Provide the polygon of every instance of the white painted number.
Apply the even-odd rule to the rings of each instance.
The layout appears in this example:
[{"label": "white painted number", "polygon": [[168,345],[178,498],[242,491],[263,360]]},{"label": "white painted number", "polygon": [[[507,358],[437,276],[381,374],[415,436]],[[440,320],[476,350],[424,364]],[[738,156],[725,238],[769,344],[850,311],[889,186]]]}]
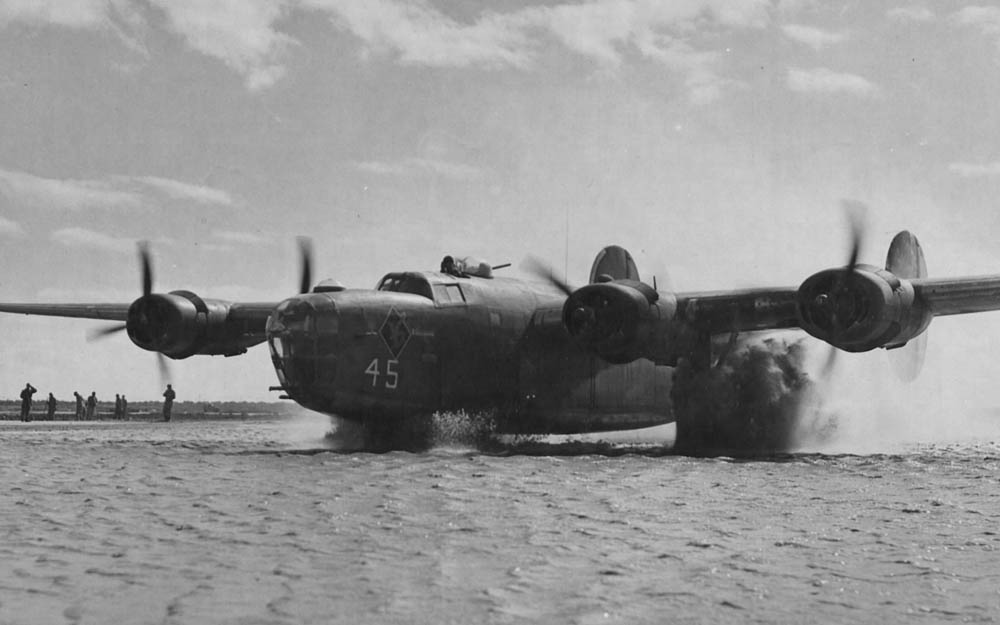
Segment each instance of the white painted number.
[{"label": "white painted number", "polygon": [[[391,359],[386,361],[385,372],[386,379],[384,383],[384,388],[392,390],[398,387],[399,376],[396,367],[398,360]],[[371,376],[371,385],[373,388],[378,386],[378,382],[381,375],[380,359],[377,358],[372,360],[365,370],[365,374]]]},{"label": "white painted number", "polygon": [[398,374],[394,368],[398,364],[398,360],[393,360],[389,359],[386,364],[386,371],[387,379],[385,387],[388,389],[396,389],[398,384]]},{"label": "white painted number", "polygon": [[372,387],[376,386],[380,374],[379,371],[379,366],[378,359],[373,359],[365,370],[365,374],[372,376]]}]

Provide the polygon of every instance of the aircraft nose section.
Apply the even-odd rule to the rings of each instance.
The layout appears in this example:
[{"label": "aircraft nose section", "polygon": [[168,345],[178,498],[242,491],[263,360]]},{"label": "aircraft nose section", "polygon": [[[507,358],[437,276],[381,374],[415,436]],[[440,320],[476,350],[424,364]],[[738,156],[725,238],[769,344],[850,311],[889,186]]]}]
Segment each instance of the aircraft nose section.
[{"label": "aircraft nose section", "polygon": [[339,317],[335,303],[327,297],[313,295],[303,295],[284,301],[277,307],[268,320],[266,328],[267,338],[274,366],[282,387],[289,395],[296,399],[315,392],[325,381],[332,380],[336,371],[336,350],[333,344],[338,333]]}]

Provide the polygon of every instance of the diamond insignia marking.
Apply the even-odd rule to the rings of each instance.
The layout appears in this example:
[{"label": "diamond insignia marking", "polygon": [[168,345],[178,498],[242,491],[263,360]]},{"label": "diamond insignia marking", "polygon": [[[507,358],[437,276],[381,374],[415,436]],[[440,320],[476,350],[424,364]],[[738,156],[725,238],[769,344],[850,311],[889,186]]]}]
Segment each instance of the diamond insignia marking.
[{"label": "diamond insignia marking", "polygon": [[408,342],[412,334],[405,322],[405,317],[401,315],[393,306],[390,310],[379,330],[379,334],[388,349],[394,358],[398,358]]}]

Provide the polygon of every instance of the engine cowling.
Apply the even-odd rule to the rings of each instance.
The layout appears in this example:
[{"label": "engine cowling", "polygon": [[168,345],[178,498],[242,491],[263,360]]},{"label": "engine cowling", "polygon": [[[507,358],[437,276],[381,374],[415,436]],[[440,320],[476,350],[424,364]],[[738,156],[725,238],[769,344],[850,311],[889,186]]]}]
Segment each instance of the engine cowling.
[{"label": "engine cowling", "polygon": [[146,350],[159,352],[171,358],[182,359],[197,354],[232,355],[243,353],[247,350],[227,320],[232,303],[218,300],[205,300],[190,291],[175,291],[165,294],[148,294],[134,301],[129,308],[126,326],[129,337],[138,346]]},{"label": "engine cowling", "polygon": [[866,265],[860,265],[850,269],[829,269],[815,274],[804,281],[798,290],[797,310],[800,326],[811,335],[847,352],[864,352],[880,347],[890,348],[902,346],[926,329],[932,318],[931,311],[915,297],[914,289],[909,281],[898,277],[889,271]]},{"label": "engine cowling", "polygon": [[657,305],[659,294],[647,284],[630,280],[620,280],[603,283],[590,284],[573,292],[566,300],[563,310],[563,321],[568,331],[584,348],[611,363],[622,364],[646,356],[654,344],[653,335],[657,330],[655,321],[661,318],[662,312]]}]

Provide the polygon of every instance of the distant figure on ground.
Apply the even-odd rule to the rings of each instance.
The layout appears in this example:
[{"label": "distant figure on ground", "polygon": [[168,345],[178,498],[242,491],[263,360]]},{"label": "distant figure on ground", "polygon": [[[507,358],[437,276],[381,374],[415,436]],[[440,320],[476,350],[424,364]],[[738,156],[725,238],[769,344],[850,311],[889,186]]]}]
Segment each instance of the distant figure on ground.
[{"label": "distant figure on ground", "polygon": [[20,394],[21,401],[20,416],[20,420],[24,422],[31,421],[30,414],[32,403],[32,396],[37,390],[30,383],[26,383],[25,387]]},{"label": "distant figure on ground", "polygon": [[49,392],[47,402],[47,419],[51,421],[55,419],[55,414],[57,406],[57,401],[53,394],[54,393]]},{"label": "distant figure on ground", "polygon": [[116,394],[115,399],[114,411],[113,418],[117,420],[121,419],[122,403],[120,394]]},{"label": "distant figure on ground", "polygon": [[74,391],[75,401],[76,399],[75,420],[83,420],[85,415],[84,402],[83,396],[76,391]]},{"label": "distant figure on ground", "polygon": [[170,421],[172,404],[176,396],[171,384],[167,384],[166,390],[163,394],[164,399],[163,408],[163,419],[166,423]]},{"label": "distant figure on ground", "polygon": [[121,396],[121,409],[120,413],[121,417],[119,417],[123,420],[127,419],[127,399],[123,393]]},{"label": "distant figure on ground", "polygon": [[96,391],[92,391],[91,395],[87,398],[86,403],[86,420],[94,420],[96,415],[96,410],[98,401],[96,395]]}]

